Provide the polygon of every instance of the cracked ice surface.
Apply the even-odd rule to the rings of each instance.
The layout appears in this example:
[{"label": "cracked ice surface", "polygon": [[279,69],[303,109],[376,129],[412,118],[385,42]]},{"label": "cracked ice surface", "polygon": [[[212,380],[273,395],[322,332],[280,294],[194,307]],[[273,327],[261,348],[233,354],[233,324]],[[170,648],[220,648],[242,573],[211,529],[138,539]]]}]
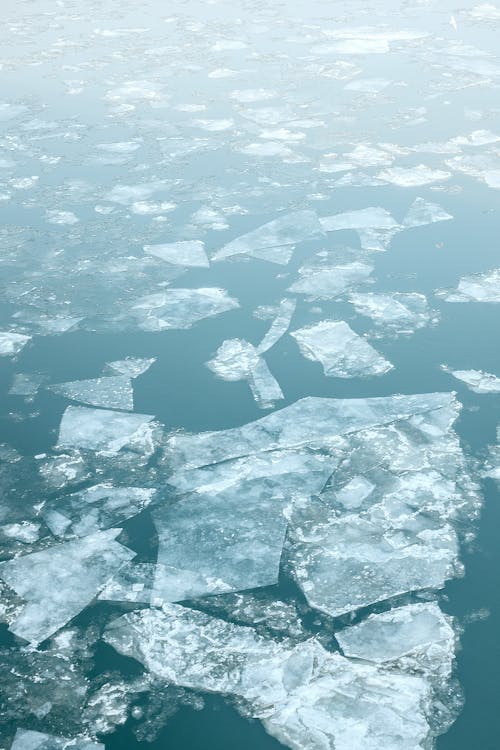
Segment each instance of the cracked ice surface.
[{"label": "cracked ice surface", "polygon": [[76,540],[62,543],[41,551],[19,557],[0,563],[0,577],[27,602],[20,614],[10,625],[11,632],[35,645],[43,641],[71,620],[95,598],[108,579],[115,573],[122,564],[134,557],[135,553],[115,541],[120,532],[119,528],[106,531],[101,531]]},{"label": "cracked ice surface", "polygon": [[385,671],[376,665],[356,663],[337,654],[328,653],[313,639],[295,645],[286,641],[279,642],[257,635],[251,628],[235,625],[177,605],[165,605],[162,610],[151,610],[125,615],[109,625],[104,639],[121,653],[139,660],[154,674],[169,682],[199,690],[237,696],[245,701],[245,713],[261,720],[267,732],[291,748],[300,750],[305,747],[320,750],[330,747],[347,750],[362,746],[368,750],[414,748],[423,747],[433,737],[429,722],[432,694],[429,683],[421,676]]},{"label": "cracked ice surface", "polygon": [[25,729],[18,729],[13,742],[11,746],[11,750],[104,750],[104,744],[99,743],[84,739],[68,739],[66,738]]},{"label": "cracked ice surface", "polygon": [[354,332],[346,322],[325,320],[313,325],[291,332],[291,335],[295,338],[304,357],[311,360],[320,362],[326,376],[330,376],[343,378],[376,376],[384,374],[393,368],[393,365],[374,349],[365,339]]}]

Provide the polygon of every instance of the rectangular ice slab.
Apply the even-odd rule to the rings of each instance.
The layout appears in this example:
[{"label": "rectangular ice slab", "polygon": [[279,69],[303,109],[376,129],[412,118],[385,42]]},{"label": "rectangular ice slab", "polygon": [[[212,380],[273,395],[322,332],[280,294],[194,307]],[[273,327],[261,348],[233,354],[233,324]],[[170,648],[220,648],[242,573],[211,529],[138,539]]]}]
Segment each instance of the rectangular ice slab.
[{"label": "rectangular ice slab", "polygon": [[0,577],[26,601],[22,612],[10,625],[11,632],[35,645],[48,638],[73,618],[95,598],[108,579],[117,571],[122,564],[134,557],[135,553],[115,541],[120,532],[118,528],[92,534],[83,538],[59,544],[41,551],[15,558],[0,564]]},{"label": "rectangular ice slab", "polygon": [[188,267],[192,267],[209,268],[209,261],[204,248],[204,242],[197,240],[190,241],[181,241],[163,244],[145,245],[143,248],[145,253],[171,264]]},{"label": "rectangular ice slab", "polygon": [[131,378],[126,375],[117,375],[91,379],[54,384],[47,387],[51,391],[68,399],[93,406],[128,411],[133,411],[134,407],[133,400],[133,390]]},{"label": "rectangular ice slab", "polygon": [[310,360],[320,362],[326,376],[345,378],[356,377],[367,377],[385,374],[394,366],[380,354],[362,337],[355,333],[345,321],[324,320],[318,323],[292,332],[291,335],[295,338],[304,357]]},{"label": "rectangular ice slab", "polygon": [[83,407],[69,406],[64,413],[59,429],[58,448],[80,448],[88,450],[102,451],[111,455],[117,453],[124,447],[134,441],[140,441],[142,436],[146,438],[149,424],[155,418],[151,415],[135,414],[99,409],[94,409]]},{"label": "rectangular ice slab", "polygon": [[11,750],[104,750],[105,746],[103,744],[80,738],[76,738],[70,739],[66,738],[25,729],[17,729],[13,742],[11,746]]},{"label": "rectangular ice slab", "polygon": [[289,262],[293,251],[293,245],[299,242],[313,240],[326,237],[315,211],[304,210],[282,216],[265,224],[258,228],[233,240],[214,254],[211,260],[218,261],[234,256],[244,255],[285,265]]},{"label": "rectangular ice slab", "polygon": [[433,733],[429,726],[432,692],[426,680],[419,676],[387,672],[376,665],[355,663],[339,655],[327,652],[313,639],[294,645],[287,641],[279,642],[257,635],[251,628],[235,625],[177,605],[167,605],[162,610],[146,610],[125,615],[110,624],[104,636],[106,641],[121,653],[139,660],[153,674],[170,683],[198,690],[243,698],[249,716],[261,719],[268,733],[293,750],[397,750],[430,747]]}]

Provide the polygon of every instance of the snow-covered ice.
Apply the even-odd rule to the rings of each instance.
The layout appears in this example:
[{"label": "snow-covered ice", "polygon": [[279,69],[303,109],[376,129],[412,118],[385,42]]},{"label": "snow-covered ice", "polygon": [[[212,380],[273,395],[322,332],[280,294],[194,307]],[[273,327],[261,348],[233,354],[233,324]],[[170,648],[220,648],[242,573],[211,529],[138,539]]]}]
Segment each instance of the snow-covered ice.
[{"label": "snow-covered ice", "polygon": [[500,378],[490,373],[479,370],[454,370],[442,364],[441,369],[467,385],[470,390],[479,394],[496,393],[500,393]]}]

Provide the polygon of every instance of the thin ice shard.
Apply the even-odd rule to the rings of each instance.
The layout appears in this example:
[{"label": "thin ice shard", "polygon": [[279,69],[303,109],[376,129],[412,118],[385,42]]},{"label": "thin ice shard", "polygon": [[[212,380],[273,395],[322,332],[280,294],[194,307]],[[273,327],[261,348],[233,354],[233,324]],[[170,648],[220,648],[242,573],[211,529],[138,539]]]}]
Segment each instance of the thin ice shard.
[{"label": "thin ice shard", "polygon": [[492,374],[479,370],[453,370],[445,365],[441,365],[441,369],[466,384],[469,389],[477,394],[500,393],[500,378]]},{"label": "thin ice shard", "polygon": [[105,745],[82,738],[76,738],[70,739],[62,737],[25,729],[17,729],[11,749],[12,750],[104,750]]},{"label": "thin ice shard", "polygon": [[26,604],[21,613],[10,625],[11,632],[35,645],[41,642],[56,632],[74,617],[94,599],[106,582],[123,564],[136,554],[114,540],[120,532],[119,528],[102,532],[98,532],[83,538],[59,544],[50,548],[0,563],[0,577],[25,600]]},{"label": "thin ice shard", "polygon": [[325,320],[313,325],[292,332],[291,335],[295,338],[304,357],[322,364],[325,375],[342,378],[359,377],[366,377],[384,374],[394,367],[363,338],[354,332],[346,322]]},{"label": "thin ice shard", "polygon": [[48,386],[49,390],[68,399],[93,406],[128,411],[134,411],[132,380],[126,375],[117,375],[98,378],[60,383]]},{"label": "thin ice shard", "polygon": [[243,698],[249,715],[261,720],[267,732],[294,750],[323,750],[334,747],[338,750],[401,750],[402,746],[415,748],[430,743],[432,734],[428,721],[431,709],[432,691],[423,677],[386,672],[376,665],[355,663],[337,654],[329,653],[313,639],[295,645],[285,641],[279,642],[257,635],[252,629],[232,624],[177,605],[167,605],[162,611],[152,610],[127,614],[110,624],[105,634],[105,640],[121,653],[135,658],[163,680],[189,688]]},{"label": "thin ice shard", "polygon": [[171,264],[188,267],[208,268],[210,264],[204,248],[204,242],[197,240],[189,240],[187,241],[180,241],[171,243],[150,245],[144,245],[144,250],[146,254],[153,256]]},{"label": "thin ice shard", "polygon": [[144,439],[145,445],[150,441],[151,423],[154,417],[150,415],[136,414],[83,407],[69,406],[64,412],[59,429],[58,448],[78,448],[97,451],[102,451],[112,455],[119,452],[123,447]]},{"label": "thin ice shard", "polygon": [[287,331],[289,327],[296,308],[296,300],[286,298],[281,301],[278,313],[269,330],[264,337],[261,342],[256,348],[259,354],[263,354],[275,345]]},{"label": "thin ice shard", "polygon": [[403,220],[403,228],[412,228],[430,224],[437,222],[450,220],[454,217],[445,211],[442,207],[437,204],[428,201],[419,197],[413,202]]},{"label": "thin ice shard", "polygon": [[290,260],[294,245],[299,242],[323,238],[325,235],[315,211],[305,210],[281,216],[265,224],[258,228],[233,240],[215,253],[212,259],[216,261],[239,255],[244,255],[286,265]]}]

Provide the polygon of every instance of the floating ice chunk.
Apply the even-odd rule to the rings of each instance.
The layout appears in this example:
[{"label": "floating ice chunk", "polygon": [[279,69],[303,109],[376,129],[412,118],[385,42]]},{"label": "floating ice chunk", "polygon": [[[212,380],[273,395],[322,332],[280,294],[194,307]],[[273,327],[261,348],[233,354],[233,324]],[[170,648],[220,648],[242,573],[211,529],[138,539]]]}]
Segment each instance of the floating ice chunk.
[{"label": "floating ice chunk", "polygon": [[14,376],[13,382],[9,390],[9,394],[31,398],[35,396],[39,388],[45,379],[45,376],[35,373],[19,373]]},{"label": "floating ice chunk", "polygon": [[23,729],[17,729],[13,742],[11,746],[11,750],[104,750],[105,746],[103,744],[80,738],[69,739],[57,736],[35,731]]},{"label": "floating ice chunk", "polygon": [[209,268],[209,262],[204,247],[204,242],[197,240],[190,241],[182,241],[164,244],[144,245],[144,250],[147,254],[151,255],[171,264],[188,267],[194,267]]},{"label": "floating ice chunk", "polygon": [[117,185],[104,196],[107,201],[120,204],[125,206],[129,206],[138,201],[143,201],[149,199],[157,192],[166,191],[168,184],[164,181],[156,181],[154,182],[137,185]]},{"label": "floating ice chunk", "polygon": [[354,332],[346,322],[325,320],[316,324],[302,328],[291,333],[296,340],[304,357],[322,364],[325,375],[344,378],[357,377],[366,377],[384,374],[394,367],[363,338]]},{"label": "floating ice chunk", "polygon": [[119,533],[119,528],[99,532],[83,538],[63,543],[47,549],[0,563],[0,577],[27,602],[18,618],[10,624],[10,631],[33,644],[38,644],[57,631],[74,617],[92,601],[106,582],[124,562],[134,557],[135,553],[115,541]]},{"label": "floating ice chunk", "polygon": [[200,128],[209,132],[221,132],[226,131],[234,127],[234,120],[230,118],[222,119],[199,119],[193,120],[191,124],[192,126]]},{"label": "floating ice chunk", "polygon": [[94,406],[127,411],[134,411],[132,380],[126,375],[116,375],[78,381],[74,381],[49,385],[48,389],[57,394],[69,399]]},{"label": "floating ice chunk", "polygon": [[[447,430],[457,415],[457,407],[452,394],[444,393],[431,393],[418,395],[363,399],[336,399],[309,397],[301,399],[291,405],[243,426],[223,431],[206,432],[193,435],[174,434],[167,441],[170,465],[174,468],[187,467],[201,467],[239,457],[260,455],[264,452],[287,449],[330,449],[337,445],[337,436],[351,433],[378,425],[383,425],[411,418],[423,420],[423,415],[433,414],[441,416]],[[435,429],[439,436],[443,436],[443,430]],[[429,432],[433,429],[429,424]]]},{"label": "floating ice chunk", "polygon": [[390,330],[397,334],[408,334],[427,325],[436,319],[436,315],[429,310],[426,297],[418,293],[398,293],[388,294],[366,293],[352,293],[349,299],[359,314],[370,317],[376,326]]},{"label": "floating ice chunk", "polygon": [[235,90],[230,93],[230,98],[231,98],[241,103],[250,103],[272,99],[277,97],[278,95],[276,91],[261,88],[259,89],[253,89]]},{"label": "floating ice chunk", "polygon": [[171,329],[187,329],[199,321],[239,307],[238,301],[228,295],[224,289],[207,287],[196,289],[189,288],[185,289],[173,288],[144,297],[133,305],[132,312],[139,320],[139,327],[144,330],[151,331]]},{"label": "floating ice chunk", "polygon": [[62,225],[73,225],[79,222],[78,218],[73,212],[67,211],[49,210],[46,215],[48,223]]},{"label": "floating ice chunk", "polygon": [[288,263],[293,252],[293,246],[298,242],[313,240],[321,238],[325,235],[315,211],[305,210],[284,215],[263,225],[256,229],[233,240],[215,253],[212,259],[216,261],[239,255],[244,255],[284,265]]},{"label": "floating ice chunk", "polygon": [[403,227],[407,228],[411,228],[425,225],[441,221],[450,220],[454,217],[447,213],[442,207],[437,204],[429,202],[422,198],[417,197],[411,205],[403,221]]},{"label": "floating ice chunk", "polygon": [[360,262],[354,262],[349,264],[327,267],[315,264],[305,265],[299,269],[299,278],[289,287],[287,291],[306,295],[314,299],[334,299],[341,296],[354,287],[369,280],[373,270],[373,266]]},{"label": "floating ice chunk", "polygon": [[13,356],[18,354],[25,346],[31,338],[30,336],[13,332],[0,331],[0,356]]},{"label": "floating ice chunk", "polygon": [[207,362],[207,366],[219,377],[228,381],[236,381],[249,379],[251,371],[256,367],[259,360],[259,356],[257,351],[253,345],[242,339],[228,339],[222,343],[213,359]]},{"label": "floating ice chunk", "polygon": [[327,232],[341,230],[352,229],[356,230],[361,229],[377,228],[386,229],[395,229],[400,226],[387,210],[380,207],[371,207],[369,208],[341,213],[330,216],[320,218],[320,222],[323,228]]},{"label": "floating ice chunk", "polygon": [[267,731],[292,750],[323,750],[334,747],[338,750],[399,750],[403,747],[422,747],[430,742],[431,734],[427,719],[431,708],[431,692],[427,681],[421,677],[385,672],[376,665],[356,663],[325,650],[313,639],[294,646],[259,636],[250,628],[228,623],[199,612],[168,604],[163,610],[146,610],[125,615],[109,624],[104,639],[121,653],[135,658],[164,681],[194,689],[243,697],[249,715],[262,720]]},{"label": "floating ice chunk", "polygon": [[256,349],[259,354],[263,354],[275,345],[287,331],[289,327],[296,308],[296,300],[286,298],[281,301],[278,313],[269,330]]},{"label": "floating ice chunk", "polygon": [[261,356],[250,373],[249,384],[257,404],[262,408],[270,408],[274,406],[275,402],[284,398],[280,385],[270,371],[266,362]]},{"label": "floating ice chunk", "polygon": [[383,170],[376,177],[386,183],[394,184],[399,187],[418,187],[445,181],[451,178],[451,172],[437,169],[433,169],[422,164],[412,167],[394,167]]},{"label": "floating ice chunk", "polygon": [[342,505],[344,509],[352,510],[360,507],[363,503],[372,493],[375,489],[375,485],[368,481],[362,476],[357,476],[352,478],[349,482],[338,490],[335,494],[336,501]]},{"label": "floating ice chunk", "polygon": [[151,599],[153,581],[156,568],[156,565],[151,563],[138,563],[128,562],[123,565],[109,581],[98,596],[98,600],[141,603],[149,603]]},{"label": "floating ice chunk", "polygon": [[462,277],[459,282],[457,289],[453,291],[437,291],[437,296],[441,297],[448,302],[466,302],[473,301],[489,303],[500,303],[500,269],[494,269],[484,273]]},{"label": "floating ice chunk", "polygon": [[136,515],[149,505],[155,494],[155,490],[149,488],[133,487],[116,487],[105,484],[98,484],[80,491],[45,503],[42,514],[47,525],[56,536],[85,536],[99,530],[111,528]]},{"label": "floating ice chunk", "polygon": [[93,409],[84,407],[68,406],[64,413],[59,430],[58,448],[80,448],[88,450],[102,451],[110,455],[116,454],[124,447],[142,438],[148,439],[150,424],[155,417],[149,415],[124,413],[101,409]]},{"label": "floating ice chunk", "polygon": [[470,390],[478,394],[495,393],[500,393],[500,378],[492,374],[477,370],[453,370],[445,365],[441,365],[441,369],[461,381],[465,383]]},{"label": "floating ice chunk", "polygon": [[449,679],[452,671],[455,647],[456,636],[449,617],[443,614],[435,602],[406,605],[381,614],[372,614],[365,621],[336,633],[337,640],[345,656],[381,664],[390,663],[407,672],[419,672],[428,673],[443,681]]},{"label": "floating ice chunk", "polygon": [[143,358],[127,357],[127,359],[110,362],[106,364],[106,370],[111,372],[112,374],[125,375],[133,379],[138,377],[147,371],[156,360],[156,358]]},{"label": "floating ice chunk", "polygon": [[244,50],[247,46],[243,41],[239,40],[221,39],[216,42],[210,49],[217,52],[234,51]]},{"label": "floating ice chunk", "polygon": [[158,563],[154,581],[152,603],[160,603],[276,584],[287,522],[284,513],[286,499],[265,488],[265,483],[257,480],[253,485],[243,482],[237,488],[215,494],[199,492],[153,513],[159,540]]},{"label": "floating ice chunk", "polygon": [[390,85],[393,81],[383,78],[366,78],[362,79],[358,79],[350,82],[343,87],[346,90],[354,91],[366,94],[375,94],[379,93]]}]

